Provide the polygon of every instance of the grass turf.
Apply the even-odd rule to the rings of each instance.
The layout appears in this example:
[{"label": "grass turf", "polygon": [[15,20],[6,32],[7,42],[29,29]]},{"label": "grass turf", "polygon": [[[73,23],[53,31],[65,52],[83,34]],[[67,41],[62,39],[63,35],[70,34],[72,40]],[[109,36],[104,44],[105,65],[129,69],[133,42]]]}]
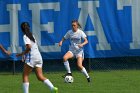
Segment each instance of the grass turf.
[{"label": "grass turf", "polygon": [[[64,79],[61,77],[64,73],[65,72],[60,72],[44,73],[44,75],[48,77],[52,82],[53,84],[59,88],[59,93],[139,93],[140,85],[140,71],[138,70],[117,70],[115,71],[92,71],[89,73],[91,77],[92,81],[91,83],[88,83],[84,76],[79,72],[73,72],[74,79],[74,83],[70,84],[66,83],[64,83]],[[0,73],[0,93],[23,93],[22,90],[22,74],[20,73],[13,75],[2,73]],[[43,84],[43,83],[38,81],[34,73],[31,73],[30,78],[30,93],[50,93],[50,91],[48,87]]]}]

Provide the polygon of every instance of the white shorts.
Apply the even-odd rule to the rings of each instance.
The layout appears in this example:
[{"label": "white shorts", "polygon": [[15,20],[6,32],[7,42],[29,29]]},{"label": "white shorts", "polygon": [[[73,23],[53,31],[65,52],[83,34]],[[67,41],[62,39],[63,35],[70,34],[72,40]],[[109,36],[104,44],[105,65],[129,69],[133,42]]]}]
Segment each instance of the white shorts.
[{"label": "white shorts", "polygon": [[29,57],[25,59],[25,63],[29,66],[33,68],[40,67],[38,68],[42,68],[43,62],[41,56],[39,56],[35,58],[31,57],[32,58]]},{"label": "white shorts", "polygon": [[33,68],[40,67],[38,68],[42,68],[43,62],[42,62],[38,60],[39,61],[33,61],[33,60],[29,62],[25,62],[26,64]]},{"label": "white shorts", "polygon": [[83,50],[77,52],[71,51],[69,49],[68,53],[69,51],[73,56],[74,57],[79,58],[77,57],[82,57],[84,60],[84,54]]}]

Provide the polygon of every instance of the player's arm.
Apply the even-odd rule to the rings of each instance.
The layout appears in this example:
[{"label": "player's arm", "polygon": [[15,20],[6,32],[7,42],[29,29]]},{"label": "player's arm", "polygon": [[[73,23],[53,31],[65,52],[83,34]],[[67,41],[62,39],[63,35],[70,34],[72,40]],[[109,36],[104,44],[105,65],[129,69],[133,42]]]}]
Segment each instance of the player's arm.
[{"label": "player's arm", "polygon": [[78,45],[80,48],[87,44],[88,42],[87,38],[85,36],[84,41],[84,42]]},{"label": "player's arm", "polygon": [[62,43],[71,36],[69,34],[70,31],[68,31],[59,43],[59,46],[62,46]]},{"label": "player's arm", "polygon": [[60,42],[59,41],[59,46],[62,46],[62,44],[65,40],[64,36]]},{"label": "player's arm", "polygon": [[24,52],[23,50],[23,52],[16,55],[18,58],[18,56],[22,56],[30,52],[31,48],[31,45],[30,44],[26,44],[26,48]]},{"label": "player's arm", "polygon": [[8,55],[12,54],[10,53],[12,52],[8,51],[0,44],[0,49],[5,53]]},{"label": "player's arm", "polygon": [[0,44],[0,49],[5,53],[6,53],[6,49]]}]

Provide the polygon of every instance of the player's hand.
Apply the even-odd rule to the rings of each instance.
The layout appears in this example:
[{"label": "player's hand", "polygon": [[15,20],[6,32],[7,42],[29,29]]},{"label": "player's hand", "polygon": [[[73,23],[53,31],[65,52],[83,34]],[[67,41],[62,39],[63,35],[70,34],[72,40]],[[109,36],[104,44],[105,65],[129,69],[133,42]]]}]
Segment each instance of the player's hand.
[{"label": "player's hand", "polygon": [[11,54],[11,52],[9,51],[5,51],[5,52],[9,57]]},{"label": "player's hand", "polygon": [[61,46],[62,46],[62,41],[60,41],[58,45]]},{"label": "player's hand", "polygon": [[84,46],[81,44],[79,44],[78,47],[81,48]]}]

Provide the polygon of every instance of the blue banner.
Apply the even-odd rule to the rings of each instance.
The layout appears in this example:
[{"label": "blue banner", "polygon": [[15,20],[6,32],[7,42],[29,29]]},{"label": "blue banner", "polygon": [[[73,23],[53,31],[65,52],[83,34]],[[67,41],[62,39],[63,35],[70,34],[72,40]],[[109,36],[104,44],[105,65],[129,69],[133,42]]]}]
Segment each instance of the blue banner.
[{"label": "blue banner", "polygon": [[[43,59],[61,59],[68,50],[69,44],[69,40],[65,41],[62,47],[59,47],[58,44],[67,31],[71,29],[71,20],[77,19],[81,25],[83,30],[86,34],[89,42],[84,48],[85,58],[97,58],[112,57],[135,56],[139,56],[140,54],[140,15],[140,0],[0,0],[0,43],[8,50],[12,52],[12,57],[11,55],[9,59],[16,60],[15,54],[24,51],[23,35],[21,31],[20,24],[25,21],[30,23],[31,27],[31,30],[35,37],[38,42],[39,48],[42,55]],[[0,59],[7,59],[7,57],[4,53],[0,52]]]}]

